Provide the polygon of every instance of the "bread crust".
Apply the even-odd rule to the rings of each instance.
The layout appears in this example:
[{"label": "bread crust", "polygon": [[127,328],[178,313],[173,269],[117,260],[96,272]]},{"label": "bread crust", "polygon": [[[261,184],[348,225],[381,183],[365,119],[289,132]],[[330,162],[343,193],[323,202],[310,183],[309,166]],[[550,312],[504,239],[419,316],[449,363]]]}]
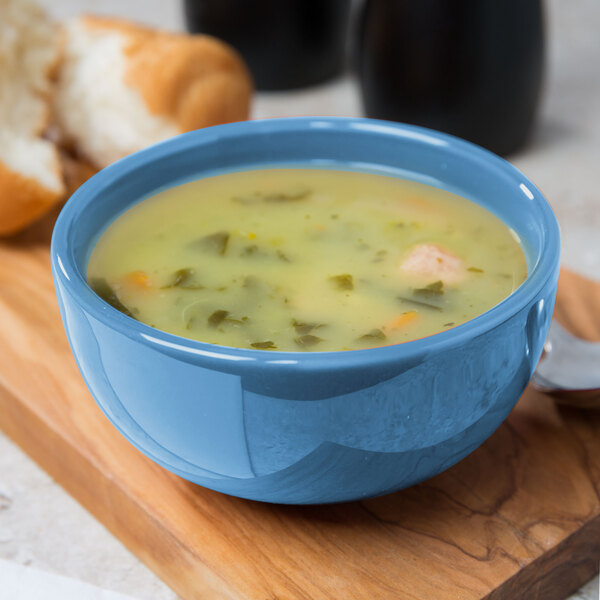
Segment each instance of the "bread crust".
[{"label": "bread crust", "polygon": [[118,19],[87,15],[82,18],[86,27],[93,29],[107,29],[121,33],[128,39],[124,51],[127,62],[125,83],[140,92],[150,113],[172,119],[180,132],[217,124],[248,119],[253,85],[248,69],[239,54],[227,44],[210,36],[177,34],[152,29]]},{"label": "bread crust", "polygon": [[[122,34],[125,40],[123,51],[126,65],[123,84],[140,93],[149,114],[165,118],[178,133],[212,125],[248,119],[253,86],[249,72],[239,54],[225,43],[208,36],[194,36],[159,31],[120,19],[90,16],[80,18],[86,28],[93,30],[101,29]],[[61,148],[61,162],[56,151],[72,137],[77,147],[77,135],[68,134],[64,128],[56,140],[47,140],[56,156],[54,169],[62,189],[50,190],[37,180],[16,170],[0,159],[0,236],[16,233],[40,217],[53,205],[69,194],[95,172],[95,167],[84,161],[80,161]],[[35,119],[29,120],[27,130],[22,132],[23,137],[40,138],[49,126],[55,84],[60,85],[62,60],[67,41],[65,31],[56,36],[53,57],[46,63],[41,82],[29,91],[38,101]],[[39,10],[40,19],[45,14]]]},{"label": "bread crust", "polygon": [[0,235],[9,235],[14,234],[40,217],[62,198],[62,193],[52,191],[40,184],[37,180],[27,177],[10,169],[0,161]]},{"label": "bread crust", "polygon": [[0,40],[5,42],[0,49],[0,236],[15,233],[37,219],[62,198],[64,193],[62,173],[56,148],[51,142],[42,140],[49,123],[51,111],[50,106],[53,96],[53,79],[60,64],[60,49],[57,26],[36,3],[19,0],[0,0]]}]

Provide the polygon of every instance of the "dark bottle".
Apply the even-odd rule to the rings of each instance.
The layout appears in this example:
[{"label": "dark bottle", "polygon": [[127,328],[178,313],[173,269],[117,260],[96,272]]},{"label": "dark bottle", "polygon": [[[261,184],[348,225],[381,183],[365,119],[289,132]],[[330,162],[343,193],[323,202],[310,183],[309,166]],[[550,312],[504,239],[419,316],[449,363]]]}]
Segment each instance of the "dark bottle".
[{"label": "dark bottle", "polygon": [[338,74],[344,64],[350,0],[185,0],[184,4],[187,27],[190,32],[211,34],[231,44],[240,52],[248,64],[258,89],[265,90],[279,90],[305,86],[320,83]]},{"label": "dark bottle", "polygon": [[367,0],[361,18],[357,59],[362,98],[367,116],[416,124],[450,133],[479,144],[499,154],[508,154],[518,149],[526,140],[531,128],[540,94],[544,62],[544,30],[542,0]]}]

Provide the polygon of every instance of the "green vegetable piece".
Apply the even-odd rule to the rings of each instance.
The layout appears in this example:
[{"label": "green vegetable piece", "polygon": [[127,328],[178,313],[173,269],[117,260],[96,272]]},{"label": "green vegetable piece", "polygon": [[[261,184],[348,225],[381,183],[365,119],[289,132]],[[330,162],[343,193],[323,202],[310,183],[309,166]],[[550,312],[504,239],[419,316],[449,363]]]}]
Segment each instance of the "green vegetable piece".
[{"label": "green vegetable piece", "polygon": [[288,190],[287,192],[281,192],[264,195],[264,201],[268,203],[274,203],[293,202],[303,200],[311,194],[311,190],[305,187],[298,186],[297,188]]},{"label": "green vegetable piece", "polygon": [[252,205],[260,203],[262,199],[259,193],[255,191],[254,195],[240,196],[236,197],[232,197],[231,200],[236,203],[244,205]]},{"label": "green vegetable piece", "polygon": [[241,256],[251,256],[257,254],[257,253],[259,249],[258,245],[254,244],[246,246],[242,249]]},{"label": "green vegetable piece", "polygon": [[404,303],[406,303],[433,310],[440,311],[438,312],[444,311],[442,307],[436,304],[421,299],[417,300],[413,298],[408,298],[401,296],[397,296],[397,299]]},{"label": "green vegetable piece", "polygon": [[295,342],[300,346],[304,348],[313,346],[319,343],[323,340],[317,336],[310,334],[306,334],[299,337],[295,338]]},{"label": "green vegetable piece", "polygon": [[324,324],[314,323],[306,323],[295,320],[297,319],[292,319],[292,324],[297,334],[307,334],[311,332],[316,329],[326,326]]},{"label": "green vegetable piece", "polygon": [[353,276],[349,274],[342,274],[338,275],[329,277],[329,279],[338,289],[343,290],[353,290],[354,288]]},{"label": "green vegetable piece", "polygon": [[179,269],[179,270],[175,272],[174,280],[172,285],[176,287],[180,286],[184,287],[194,275],[194,270],[190,268]]},{"label": "green vegetable piece", "polygon": [[444,286],[442,281],[438,280],[422,288],[417,288],[413,290],[413,294],[426,297],[438,296],[444,294]]},{"label": "green vegetable piece", "polygon": [[387,254],[387,250],[380,250],[378,251],[377,251],[374,258],[371,262],[376,263],[382,262],[383,261]]},{"label": "green vegetable piece", "polygon": [[247,318],[245,319],[237,319],[228,317],[224,319],[224,322],[233,323],[239,325],[245,324],[247,322]]},{"label": "green vegetable piece", "polygon": [[213,327],[217,327],[224,323],[229,323],[237,325],[245,325],[249,322],[249,318],[246,316],[239,318],[234,318],[230,316],[231,312],[224,310],[217,310],[210,315],[207,320],[209,325]]},{"label": "green vegetable piece", "polygon": [[264,285],[258,277],[251,275],[245,277],[241,287],[251,290],[259,290]]},{"label": "green vegetable piece", "polygon": [[213,252],[220,255],[224,255],[227,249],[230,237],[229,232],[223,231],[219,231],[201,238],[193,244],[205,250]]},{"label": "green vegetable piece", "polygon": [[291,261],[289,257],[282,251],[281,250],[277,250],[277,254],[278,258],[285,262],[290,263]]},{"label": "green vegetable piece", "polygon": [[250,344],[253,348],[260,349],[275,349],[278,347],[273,343],[275,342],[268,340],[270,341],[256,342]]},{"label": "green vegetable piece", "polygon": [[176,287],[183,289],[196,290],[204,289],[204,286],[194,283],[195,270],[191,268],[183,268],[174,273],[171,283],[161,288],[162,289],[168,289]]},{"label": "green vegetable piece", "polygon": [[375,328],[368,333],[363,335],[358,338],[361,341],[381,341],[387,339],[387,337],[383,331],[377,328]]},{"label": "green vegetable piece", "polygon": [[133,314],[119,299],[115,291],[104,278],[93,278],[90,282],[90,286],[95,293],[104,301],[127,316],[137,320]]},{"label": "green vegetable piece", "polygon": [[475,267],[471,267],[467,268],[467,271],[475,273],[483,273],[484,271],[485,270]]},{"label": "green vegetable piece", "polygon": [[226,310],[216,310],[209,316],[207,320],[209,325],[215,328],[219,326],[228,316],[230,312]]},{"label": "green vegetable piece", "polygon": [[239,204],[246,205],[254,205],[262,202],[271,203],[293,202],[302,200],[309,196],[312,193],[310,189],[303,186],[299,186],[284,192],[277,192],[267,193],[255,192],[249,195],[233,197],[231,200]]}]

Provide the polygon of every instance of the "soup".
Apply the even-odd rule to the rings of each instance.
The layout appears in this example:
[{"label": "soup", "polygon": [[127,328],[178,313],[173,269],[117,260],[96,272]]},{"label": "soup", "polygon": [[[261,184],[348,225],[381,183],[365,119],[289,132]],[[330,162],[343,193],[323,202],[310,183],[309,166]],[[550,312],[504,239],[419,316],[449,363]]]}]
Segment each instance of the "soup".
[{"label": "soup", "polygon": [[91,255],[87,273],[89,285],[108,303],[135,319],[166,332],[214,344],[251,349],[289,351],[329,351],[352,350],[402,343],[450,329],[487,311],[516,289],[527,276],[525,258],[514,233],[499,219],[475,203],[454,194],[427,185],[393,177],[356,172],[315,169],[285,168],[230,173],[196,180],[160,192],[136,204],[118,218],[103,233]]}]

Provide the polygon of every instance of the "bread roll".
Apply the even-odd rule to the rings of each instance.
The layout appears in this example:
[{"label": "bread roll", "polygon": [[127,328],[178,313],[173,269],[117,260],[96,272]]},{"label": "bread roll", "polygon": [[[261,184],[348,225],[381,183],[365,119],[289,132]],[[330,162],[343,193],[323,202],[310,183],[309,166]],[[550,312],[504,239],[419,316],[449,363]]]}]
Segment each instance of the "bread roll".
[{"label": "bread roll", "polygon": [[64,191],[62,172],[56,147],[41,137],[48,123],[50,111],[51,77],[59,58],[58,32],[55,26],[40,8],[25,0],[0,0],[0,235],[14,233],[36,219],[62,198]]},{"label": "bread roll", "polygon": [[103,167],[130,153],[179,133],[198,128],[247,118],[252,88],[249,72],[239,56],[227,45],[211,37],[173,34],[150,29],[115,19],[86,16],[69,21],[64,28],[64,58],[57,84],[55,111],[58,124],[71,143],[98,167]]}]

